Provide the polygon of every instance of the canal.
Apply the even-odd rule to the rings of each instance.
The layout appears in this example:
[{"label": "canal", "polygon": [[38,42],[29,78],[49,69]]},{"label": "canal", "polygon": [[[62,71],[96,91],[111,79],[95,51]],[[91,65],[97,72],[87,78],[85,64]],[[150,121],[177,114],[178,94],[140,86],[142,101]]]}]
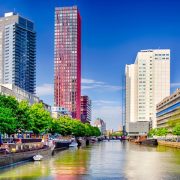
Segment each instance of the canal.
[{"label": "canal", "polygon": [[59,152],[54,156],[50,158],[45,159],[40,162],[28,162],[17,166],[2,170],[0,170],[0,179],[9,179],[13,180],[18,179],[24,180],[31,179],[59,180],[63,179],[67,180],[71,179],[76,180],[88,180],[119,179],[156,180],[160,179],[179,180],[180,178],[180,150],[172,148],[164,147],[149,147],[137,145],[128,142],[113,141],[109,142],[103,142],[92,145],[85,148],[75,149],[71,149]]}]

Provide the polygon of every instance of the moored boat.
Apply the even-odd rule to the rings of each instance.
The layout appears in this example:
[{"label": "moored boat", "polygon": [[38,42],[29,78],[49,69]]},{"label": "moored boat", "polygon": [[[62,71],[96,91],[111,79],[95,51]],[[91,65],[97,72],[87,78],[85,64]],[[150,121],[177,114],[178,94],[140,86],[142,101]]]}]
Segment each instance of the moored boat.
[{"label": "moored boat", "polygon": [[52,155],[52,151],[50,147],[44,146],[46,147],[44,147],[40,149],[31,150],[20,152],[5,154],[0,156],[0,168],[2,168],[10,166],[14,164],[19,163],[26,161],[31,161],[35,155],[40,154],[44,157],[47,156],[47,157]]},{"label": "moored boat", "polygon": [[77,147],[78,145],[78,143],[76,142],[71,142],[73,143],[69,144],[69,147]]},{"label": "moored boat", "polygon": [[43,158],[43,156],[39,154],[34,156],[33,155],[33,160],[36,161],[41,161]]}]

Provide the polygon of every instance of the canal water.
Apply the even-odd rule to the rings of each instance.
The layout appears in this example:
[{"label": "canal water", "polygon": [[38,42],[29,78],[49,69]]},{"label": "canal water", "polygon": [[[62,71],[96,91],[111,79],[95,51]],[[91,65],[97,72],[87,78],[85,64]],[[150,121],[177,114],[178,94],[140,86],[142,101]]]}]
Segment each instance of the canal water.
[{"label": "canal water", "polygon": [[180,150],[174,148],[162,147],[149,147],[138,145],[133,144],[128,142],[112,141],[108,142],[102,142],[83,148],[78,149],[72,148],[68,150],[62,151],[50,158],[45,159],[40,162],[28,162],[17,166],[2,170],[0,170],[0,179],[7,179],[13,180],[17,179],[24,180],[32,179],[43,180],[53,180],[53,179],[57,180],[61,179],[68,180],[102,180],[115,179],[150,180],[180,180]]}]

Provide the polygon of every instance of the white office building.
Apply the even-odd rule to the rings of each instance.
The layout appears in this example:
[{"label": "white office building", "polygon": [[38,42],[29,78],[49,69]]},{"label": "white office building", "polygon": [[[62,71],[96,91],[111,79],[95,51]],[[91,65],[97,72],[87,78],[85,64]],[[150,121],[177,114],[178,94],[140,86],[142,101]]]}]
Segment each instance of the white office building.
[{"label": "white office building", "polygon": [[157,127],[156,122],[156,104],[166,97],[170,95],[170,49],[157,49],[155,50],[143,50],[138,53],[134,64],[126,65],[126,71],[125,69],[126,79],[126,128],[127,132],[130,132],[129,125],[131,123],[148,121],[146,122],[152,122],[152,126],[153,128]]}]

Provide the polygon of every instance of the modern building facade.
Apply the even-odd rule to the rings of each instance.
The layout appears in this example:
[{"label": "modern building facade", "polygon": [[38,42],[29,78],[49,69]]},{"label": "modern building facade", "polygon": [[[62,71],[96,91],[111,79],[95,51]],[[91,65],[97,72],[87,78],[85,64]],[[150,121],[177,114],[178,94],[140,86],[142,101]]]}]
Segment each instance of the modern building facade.
[{"label": "modern building facade", "polygon": [[53,106],[51,109],[51,111],[52,117],[57,119],[61,116],[65,116],[72,117],[71,112],[70,112],[66,109],[62,107],[57,107]]},{"label": "modern building facade", "polygon": [[16,100],[20,102],[21,101],[25,100],[26,101],[31,105],[35,104],[36,103],[42,103],[43,106],[45,110],[49,111],[50,113],[51,111],[51,107],[50,105],[45,103],[45,102],[35,95],[24,90],[13,84],[0,84],[0,94],[2,95],[15,97]]},{"label": "modern building facade", "polygon": [[128,133],[129,136],[136,136],[143,135],[147,135],[150,129],[150,123],[147,121],[139,121],[135,122],[130,122],[128,125],[129,130]]},{"label": "modern building facade", "polygon": [[102,120],[103,119],[97,118],[94,123],[94,126],[99,128],[100,131],[102,135],[105,135],[106,133],[106,123]]},{"label": "modern building facade", "polygon": [[156,114],[157,124],[157,128],[168,127],[168,124],[167,124],[170,119],[176,120],[180,119],[180,89],[177,89],[173,94],[165,98],[160,102],[157,104],[156,108],[157,112]]},{"label": "modern building facade", "polygon": [[81,96],[81,121],[84,123],[90,123],[91,119],[91,101],[88,96]]},{"label": "modern building facade", "polygon": [[0,84],[13,84],[30,93],[35,94],[36,78],[36,35],[33,22],[29,20],[14,13],[5,13],[5,17],[0,17]]},{"label": "modern building facade", "polygon": [[74,7],[59,7],[55,9],[55,39],[54,62],[54,102],[55,106],[63,107],[67,109],[68,111],[72,112],[72,117],[80,120],[80,109],[81,87],[81,19],[80,14],[77,7],[73,6]]},{"label": "modern building facade", "polygon": [[40,99],[36,96],[35,95],[28,92],[24,90],[13,84],[0,84],[0,94],[8,96],[12,96],[16,98],[19,102],[23,100],[24,100],[28,101],[30,105],[31,105],[35,103],[39,103],[40,101]]},{"label": "modern building facade", "polygon": [[137,66],[134,64],[130,64],[132,65],[126,65],[126,95],[125,102],[126,100],[125,117],[125,121],[126,125],[125,125],[127,133],[128,131],[129,133],[129,123],[132,122],[136,122],[137,120],[137,97],[137,87],[135,88],[136,83],[137,85]]},{"label": "modern building facade", "polygon": [[129,124],[133,122],[143,122],[145,121],[152,122],[152,126],[153,128],[157,127],[156,120],[156,104],[166,97],[170,95],[170,49],[159,49],[153,50],[143,50],[138,53],[134,64],[126,65],[126,129],[129,133]]}]

